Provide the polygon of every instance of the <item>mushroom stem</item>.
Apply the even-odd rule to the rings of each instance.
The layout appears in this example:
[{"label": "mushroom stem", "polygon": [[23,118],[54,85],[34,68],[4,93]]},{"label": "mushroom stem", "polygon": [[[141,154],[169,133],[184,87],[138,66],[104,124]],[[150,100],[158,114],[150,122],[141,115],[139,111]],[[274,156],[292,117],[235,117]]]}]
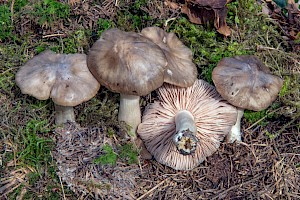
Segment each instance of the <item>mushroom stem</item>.
[{"label": "mushroom stem", "polygon": [[176,133],[173,137],[173,141],[175,144],[178,150],[181,154],[186,155],[192,154],[196,150],[197,142],[199,141],[197,137],[196,136],[197,129],[196,124],[195,124],[193,115],[188,111],[186,110],[181,110],[175,115]]},{"label": "mushroom stem", "polygon": [[118,118],[119,122],[123,121],[127,123],[127,124],[131,126],[130,130],[129,131],[129,135],[133,138],[131,139],[136,139],[136,131],[138,126],[141,122],[141,114],[139,102],[140,98],[139,96],[132,95],[120,94],[120,105],[119,109]]},{"label": "mushroom stem", "polygon": [[54,103],[55,107],[55,111],[56,111],[55,117],[55,121],[56,125],[61,125],[67,122],[68,121],[75,122],[75,116],[74,111],[72,106],[63,106],[55,104]]},{"label": "mushroom stem", "polygon": [[237,108],[237,119],[235,125],[233,125],[229,134],[227,137],[227,141],[228,143],[232,143],[236,141],[239,142],[243,141],[241,139],[241,120],[243,116],[244,112],[244,109],[240,108]]}]

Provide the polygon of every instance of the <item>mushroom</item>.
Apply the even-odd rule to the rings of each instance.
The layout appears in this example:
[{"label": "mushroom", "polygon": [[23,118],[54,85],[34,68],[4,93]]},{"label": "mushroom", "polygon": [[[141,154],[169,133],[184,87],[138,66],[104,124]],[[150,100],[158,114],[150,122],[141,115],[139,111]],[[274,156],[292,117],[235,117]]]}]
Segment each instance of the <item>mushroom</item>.
[{"label": "mushroom", "polygon": [[187,88],[182,88],[165,83],[162,87],[158,88],[158,94],[159,100],[147,106],[142,119],[142,123],[138,127],[137,132],[144,142],[147,149],[154,157],[157,161],[178,170],[191,170],[197,166],[207,157],[214,153],[218,148],[220,143],[229,132],[231,127],[235,123],[236,117],[236,108],[224,100],[217,92],[213,86],[202,80],[196,80],[193,85]]},{"label": "mushroom", "polygon": [[162,85],[164,81],[164,72],[166,68],[167,61],[163,52],[159,47],[150,40],[134,32],[125,32],[115,28],[113,29],[109,29],[103,32],[99,40],[96,41],[88,53],[87,63],[90,70],[99,83],[114,92],[120,93],[120,104],[118,116],[118,120],[126,122],[126,123],[131,126],[129,133],[134,140],[136,137],[136,129],[141,120],[141,114],[139,102],[141,96],[148,94]]},{"label": "mushroom", "polygon": [[[150,39],[162,49],[167,59],[168,64],[165,73],[165,82],[178,86],[183,87],[187,87],[192,85],[196,81],[197,77],[197,69],[195,65],[192,61],[193,56],[191,50],[183,44],[173,32],[167,33],[162,29],[158,27],[147,27],[142,30],[141,33],[144,36]],[[185,77],[189,77],[188,79]]]},{"label": "mushroom", "polygon": [[212,73],[212,78],[217,90],[223,98],[227,100],[231,104],[238,107],[238,116],[235,125],[232,127],[231,132],[228,136],[227,140],[228,142],[241,141],[240,123],[245,109],[256,111],[260,111],[266,109],[276,98],[283,84],[282,78],[272,75],[269,69],[255,56],[245,56],[237,56],[230,58],[223,58],[214,69]]},{"label": "mushroom", "polygon": [[90,72],[87,67],[85,54],[57,54],[49,50],[48,50],[34,57],[25,63],[19,70],[16,75],[16,82],[23,94],[31,95],[40,100],[44,100],[51,98],[54,102],[56,114],[55,115],[55,124],[60,125],[68,121],[75,122],[75,119],[73,107],[92,98],[96,94],[100,87],[100,85]]}]

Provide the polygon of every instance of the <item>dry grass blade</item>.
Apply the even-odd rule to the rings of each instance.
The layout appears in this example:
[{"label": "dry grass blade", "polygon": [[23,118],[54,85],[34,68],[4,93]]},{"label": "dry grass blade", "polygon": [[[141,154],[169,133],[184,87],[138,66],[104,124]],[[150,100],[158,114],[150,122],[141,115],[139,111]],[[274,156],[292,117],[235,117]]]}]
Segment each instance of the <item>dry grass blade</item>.
[{"label": "dry grass blade", "polygon": [[237,185],[232,186],[229,188],[221,192],[217,195],[213,197],[211,197],[211,200],[219,199],[220,198],[232,190],[236,190],[238,188],[243,186],[241,185],[245,185],[248,184],[252,182],[256,182],[256,181],[264,176],[261,175],[259,176],[257,176],[252,179]]},{"label": "dry grass blade", "polygon": [[26,184],[27,182],[27,181],[26,177],[28,173],[32,172],[32,170],[28,168],[20,168],[9,172],[9,175],[4,178],[1,178],[0,181],[0,191],[1,197],[3,197],[13,191],[17,188],[22,184]]},{"label": "dry grass blade", "polygon": [[152,193],[153,191],[159,187],[168,180],[166,179],[162,181],[152,188],[137,199],[138,200],[140,200]]}]

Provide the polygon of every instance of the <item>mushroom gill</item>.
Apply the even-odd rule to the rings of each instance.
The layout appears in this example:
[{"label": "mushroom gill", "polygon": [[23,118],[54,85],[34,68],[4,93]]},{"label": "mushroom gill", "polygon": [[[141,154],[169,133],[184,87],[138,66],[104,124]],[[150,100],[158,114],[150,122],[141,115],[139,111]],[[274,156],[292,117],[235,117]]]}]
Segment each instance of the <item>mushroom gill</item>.
[{"label": "mushroom gill", "polygon": [[[202,80],[198,80],[190,87],[186,88],[182,88],[168,84],[164,84],[164,86],[158,89],[159,100],[151,104],[147,107],[143,116],[142,121],[138,128],[138,133],[144,142],[147,149],[154,157],[157,161],[178,170],[191,170],[197,166],[207,157],[214,153],[218,148],[220,143],[229,132],[231,127],[235,122],[237,113],[236,109],[224,100],[217,92],[213,86]],[[194,151],[183,153],[180,149],[182,140],[175,140],[183,138],[177,130],[188,130],[192,131],[186,135],[183,142],[187,141],[191,144],[197,143]],[[187,123],[178,123],[176,119],[178,114],[186,116]],[[196,127],[194,132],[193,123]],[[191,119],[195,119],[192,123]],[[185,117],[180,118],[185,119]]]}]

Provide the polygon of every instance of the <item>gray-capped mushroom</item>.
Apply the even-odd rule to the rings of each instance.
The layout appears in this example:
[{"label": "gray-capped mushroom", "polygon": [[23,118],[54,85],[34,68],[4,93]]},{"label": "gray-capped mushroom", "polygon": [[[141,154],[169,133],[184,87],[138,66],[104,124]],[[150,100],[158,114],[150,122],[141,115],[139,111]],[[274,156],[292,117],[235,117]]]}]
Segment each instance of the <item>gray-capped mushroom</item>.
[{"label": "gray-capped mushroom", "polygon": [[141,120],[141,114],[139,102],[141,96],[148,94],[162,85],[164,81],[164,72],[166,68],[167,61],[163,52],[159,47],[150,40],[134,32],[125,32],[115,28],[103,32],[99,40],[96,41],[88,53],[87,63],[90,70],[99,83],[114,92],[120,93],[120,104],[118,118],[119,121],[124,121],[131,126],[130,134],[134,139],[136,136],[136,129]]},{"label": "gray-capped mushroom", "polygon": [[231,132],[227,138],[228,142],[241,141],[240,123],[245,109],[256,111],[260,111],[266,109],[276,98],[283,84],[283,79],[271,74],[270,70],[255,56],[245,56],[237,56],[230,58],[223,58],[214,69],[212,74],[212,78],[217,90],[221,95],[225,99],[231,104],[239,108],[238,113],[237,122],[232,128]]},{"label": "gray-capped mushroom", "polygon": [[220,143],[229,132],[236,119],[237,112],[235,107],[231,105],[220,96],[213,86],[202,80],[196,80],[193,85],[187,88],[182,88],[165,83],[162,87],[158,88],[159,101],[149,104],[143,115],[142,122],[138,127],[137,132],[144,142],[145,146],[158,162],[166,165],[178,170],[191,170],[197,166],[207,157],[214,153],[218,148]]},{"label": "gray-capped mushroom", "polygon": [[167,59],[168,64],[165,73],[165,79],[164,77],[165,82],[178,86],[183,87],[188,87],[192,85],[196,81],[197,77],[197,69],[195,65],[192,60],[193,58],[192,51],[181,42],[178,38],[173,32],[167,33],[162,29],[158,27],[147,27],[142,30],[141,33],[144,36],[150,39],[162,49]]},{"label": "gray-capped mushroom", "polygon": [[85,54],[58,54],[51,51],[47,50],[26,62],[19,70],[16,75],[16,82],[23,94],[31,95],[40,100],[44,100],[51,98],[54,103],[56,112],[55,117],[55,123],[60,125],[68,121],[75,121],[73,106],[75,106],[92,98],[96,94],[100,87],[99,83],[93,76],[87,67]]}]

